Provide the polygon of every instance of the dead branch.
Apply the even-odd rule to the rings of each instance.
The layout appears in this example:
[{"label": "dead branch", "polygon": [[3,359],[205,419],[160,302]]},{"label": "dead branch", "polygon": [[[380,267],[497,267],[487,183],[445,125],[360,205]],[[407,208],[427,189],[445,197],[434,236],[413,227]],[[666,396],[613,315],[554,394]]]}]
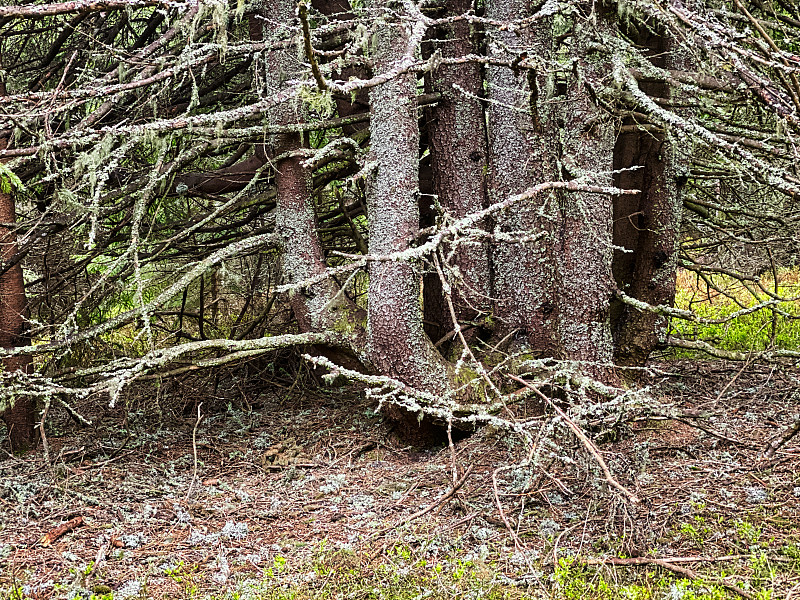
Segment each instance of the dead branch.
[{"label": "dead branch", "polygon": [[66,2],[40,5],[12,6],[0,7],[0,18],[38,18],[76,12],[93,12],[152,6],[168,8],[173,7],[187,8],[195,3],[174,2],[169,0],[75,0]]},{"label": "dead branch", "polygon": [[[638,558],[625,558],[589,559],[583,563],[592,566],[603,565],[630,566],[651,565],[660,567],[692,580],[708,580],[691,570],[677,565],[667,560],[640,557]],[[748,600],[752,600],[755,596],[735,585],[719,579],[713,579],[709,582],[720,586]]]},{"label": "dead branch", "polygon": [[78,516],[70,520],[51,530],[41,539],[40,544],[43,546],[49,546],[56,540],[84,524],[83,516]]},{"label": "dead branch", "polygon": [[631,502],[635,504],[639,502],[638,498],[615,480],[611,474],[610,470],[605,461],[600,454],[596,446],[572,420],[549,398],[534,386],[528,382],[514,375],[509,374],[510,378],[520,383],[530,389],[554,409],[578,438],[600,467],[608,484],[619,491]]},{"label": "dead branch", "polygon": [[374,538],[384,534],[396,528],[406,524],[416,519],[421,517],[442,505],[455,495],[458,490],[463,486],[467,479],[474,469],[474,464],[468,467],[460,479],[441,497],[426,507],[404,519],[400,522],[392,525],[377,532],[372,537]]},{"label": "dead branch", "polygon": [[792,424],[788,427],[778,436],[772,439],[767,445],[762,454],[762,459],[768,459],[773,457],[778,449],[779,449],[784,445],[800,431],[800,416],[798,416]]}]

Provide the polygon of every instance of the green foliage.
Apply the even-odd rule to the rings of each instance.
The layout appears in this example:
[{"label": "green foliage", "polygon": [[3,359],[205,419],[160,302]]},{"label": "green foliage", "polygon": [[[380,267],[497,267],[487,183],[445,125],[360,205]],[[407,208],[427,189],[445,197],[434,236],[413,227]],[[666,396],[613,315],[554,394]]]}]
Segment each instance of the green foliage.
[{"label": "green foliage", "polygon": [[[777,305],[777,309],[795,318],[788,318],[781,315],[773,316],[772,310],[764,309],[734,318],[724,323],[714,324],[699,323],[677,319],[672,319],[672,327],[680,337],[706,341],[724,350],[745,352],[760,351],[772,347],[776,349],[800,350],[800,306],[795,302],[782,302]],[[725,291],[727,296],[712,288],[702,281],[693,281],[684,274],[678,276],[675,304],[677,308],[693,311],[700,318],[711,320],[722,320],[745,307],[753,307],[770,299],[765,293],[755,293],[729,277],[717,276],[712,279],[715,285]],[[778,294],[784,297],[794,297],[798,295],[797,271],[786,271],[779,274]],[[764,286],[773,289],[773,282],[766,282]]]},{"label": "green foliage", "polygon": [[198,596],[198,586],[197,582],[198,574],[198,570],[197,565],[189,567],[181,560],[175,567],[165,570],[165,574],[182,588],[186,598],[190,600]]},{"label": "green foliage", "polygon": [[0,163],[0,192],[8,194],[15,188],[19,191],[25,191],[25,186],[18,176],[10,169],[1,162]]}]

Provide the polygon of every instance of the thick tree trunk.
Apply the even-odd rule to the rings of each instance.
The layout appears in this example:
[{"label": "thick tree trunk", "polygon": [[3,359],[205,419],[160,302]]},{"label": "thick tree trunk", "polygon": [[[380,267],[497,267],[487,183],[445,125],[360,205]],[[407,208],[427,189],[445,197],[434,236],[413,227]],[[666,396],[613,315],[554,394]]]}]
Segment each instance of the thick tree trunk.
[{"label": "thick tree trunk", "polygon": [[[459,65],[443,65],[426,76],[426,91],[441,93],[441,99],[437,105],[426,110],[427,131],[432,173],[432,190],[444,210],[454,218],[460,218],[480,210],[486,206],[485,172],[488,156],[484,111],[478,99],[483,93],[482,67],[478,64],[466,63]],[[461,245],[455,252],[451,263],[461,275],[462,282],[454,282],[453,302],[458,321],[471,321],[481,312],[489,312],[491,308],[490,270],[488,244]],[[472,26],[466,21],[460,19],[431,33],[434,39],[428,52],[439,52],[443,58],[464,56],[477,53]],[[439,325],[438,336],[454,330],[454,325],[448,308],[441,298],[442,290],[437,273],[432,273],[425,279],[425,320]],[[471,9],[472,0],[446,0],[444,16],[462,15]]]},{"label": "thick tree trunk", "polygon": [[[612,200],[608,196],[585,193],[561,195],[563,217],[557,261],[560,278],[558,317],[558,336],[564,359],[593,362],[596,366],[586,365],[589,371],[603,377],[611,372],[603,365],[611,365],[613,358],[613,347],[610,323],[610,304],[614,289],[612,273]],[[594,173],[593,180],[601,185],[612,185],[614,134],[612,119],[595,103],[595,90],[600,89],[602,78],[608,74],[610,66],[603,56],[592,49],[592,33],[607,27],[602,16],[594,12],[576,27],[573,42],[578,52],[578,60],[567,84],[567,96],[561,104],[563,119],[561,162],[564,176],[574,178]]]},{"label": "thick tree trunk", "polygon": [[[554,225],[558,220],[558,206],[551,195],[541,195],[534,201],[516,205],[497,217],[495,230],[499,235],[524,236],[541,236],[531,242],[499,240],[492,246],[493,296],[497,298],[496,315],[500,321],[496,336],[501,337],[516,329],[516,338],[526,340],[534,351],[550,357],[558,353],[558,345],[555,330],[557,275],[553,254],[554,242],[553,235]],[[489,183],[489,201],[494,203],[555,177],[552,149],[543,136],[548,109],[544,83],[546,76],[523,69],[516,73],[507,67],[491,66],[487,68],[488,97]],[[516,32],[491,30],[488,35],[489,54],[507,58],[529,53],[545,57],[551,56],[551,20],[545,19],[535,25],[535,32],[527,27]],[[493,0],[487,3],[486,17],[501,21],[513,21],[529,15],[532,3],[527,0]]]},{"label": "thick tree trunk", "polygon": [[[288,283],[300,282],[325,273],[327,268],[317,230],[316,216],[313,209],[311,172],[302,165],[301,158],[289,156],[281,159],[276,158],[304,146],[302,134],[273,135],[269,145],[269,153],[275,162],[275,177],[277,192],[276,231],[283,239],[282,270]],[[363,319],[358,315],[359,311],[331,277],[290,293],[290,303],[302,332],[338,331],[356,341],[355,346],[364,345],[357,341],[363,334]],[[295,48],[272,51],[268,58],[270,68],[265,71],[265,90],[269,93],[277,93],[286,79],[301,71],[302,67]],[[292,0],[282,0],[268,4],[264,11],[267,22],[290,24],[295,21],[296,3]],[[274,124],[287,124],[303,120],[303,108],[295,100],[276,106],[268,115]]]},{"label": "thick tree trunk", "polygon": [[[371,255],[383,256],[407,249],[419,228],[418,187],[418,165],[419,133],[416,103],[416,80],[414,74],[402,74],[370,91],[371,121],[371,149],[379,166],[368,197],[369,251]],[[376,261],[371,263],[369,273],[367,349],[371,363],[378,372],[396,378],[413,387],[433,393],[446,393],[450,388],[449,368],[423,330],[420,300],[420,269],[417,261]],[[388,20],[378,28],[375,39],[374,58],[377,70],[384,71],[402,58],[408,42],[409,33],[403,24],[390,19],[391,12],[386,11],[382,17]]]},{"label": "thick tree trunk", "polygon": [[[17,263],[0,276],[0,348],[12,348],[27,344],[26,329],[26,309],[27,303],[21,264]],[[13,451],[23,452],[31,448],[35,443],[35,431],[36,417],[34,399],[23,396],[15,399],[14,405],[0,414],[7,427],[10,444]],[[5,193],[0,189],[0,264],[5,264],[14,258],[17,252],[17,238],[13,225],[16,220],[16,213],[13,193]],[[2,370],[8,372],[19,371],[30,372],[32,365],[31,356],[16,356],[2,359]],[[0,133],[0,149],[6,149],[7,138]],[[0,82],[0,95],[5,95],[5,86]]]},{"label": "thick tree trunk", "polygon": [[[641,169],[624,171],[615,175],[615,186],[625,189],[640,189],[641,194],[620,196],[614,199],[614,246],[625,248],[629,252],[615,251],[614,274],[619,289],[628,295],[653,305],[670,305],[674,302],[678,241],[682,213],[683,193],[678,172],[677,150],[665,133],[639,130],[619,134],[615,150],[615,170],[637,166]],[[640,311],[618,300],[614,303],[612,316],[615,341],[615,359],[618,364],[641,367],[665,335],[666,318],[650,312]],[[674,68],[667,36],[653,34],[650,27],[641,24],[639,32],[629,32],[638,45],[645,48],[655,65],[662,68]],[[640,88],[652,97],[667,98],[670,93],[668,86],[661,82],[641,81]],[[634,125],[631,119],[625,125]]]}]

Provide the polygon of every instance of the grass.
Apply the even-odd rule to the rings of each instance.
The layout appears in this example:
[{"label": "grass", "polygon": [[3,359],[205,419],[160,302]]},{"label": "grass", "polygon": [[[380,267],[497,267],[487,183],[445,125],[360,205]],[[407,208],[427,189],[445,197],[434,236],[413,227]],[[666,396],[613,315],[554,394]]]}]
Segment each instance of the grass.
[{"label": "grass", "polygon": [[[222,585],[216,584],[195,565],[181,563],[164,572],[173,585],[168,592],[144,581],[137,596],[119,595],[130,600],[149,598],[180,598],[188,600],[454,600],[463,598],[471,600],[726,600],[740,597],[720,583],[723,578],[745,590],[756,600],[774,599],[776,578],[797,579],[800,574],[800,552],[797,545],[787,546],[771,558],[760,548],[739,561],[712,564],[706,567],[702,577],[687,579],[652,566],[626,567],[584,564],[572,556],[561,556],[555,569],[549,563],[549,553],[533,561],[533,570],[498,553],[494,558],[476,557],[458,549],[432,554],[425,546],[413,548],[400,542],[375,554],[357,553],[345,548],[332,548],[323,542],[304,558],[277,555],[269,565]],[[68,597],[92,600],[113,600],[118,596],[104,585],[91,590],[61,589]],[[0,600],[31,600],[22,584],[0,591]]]},{"label": "grass", "polygon": [[[769,349],[800,350],[800,301],[788,301],[778,303],[777,308],[790,316],[773,315],[772,310],[764,309],[717,324],[705,324],[676,319],[672,319],[672,328],[682,338],[704,340],[721,349],[744,352],[755,352]],[[724,319],[745,307],[752,307],[769,300],[769,296],[756,286],[746,285],[728,276],[715,275],[706,281],[691,272],[682,270],[678,272],[675,304],[677,308],[693,311],[699,317],[712,320]],[[778,272],[777,294],[788,299],[800,297],[800,269],[785,269]],[[775,289],[774,278],[770,275],[761,280],[762,285],[772,293]],[[681,350],[677,355],[692,354]]]}]

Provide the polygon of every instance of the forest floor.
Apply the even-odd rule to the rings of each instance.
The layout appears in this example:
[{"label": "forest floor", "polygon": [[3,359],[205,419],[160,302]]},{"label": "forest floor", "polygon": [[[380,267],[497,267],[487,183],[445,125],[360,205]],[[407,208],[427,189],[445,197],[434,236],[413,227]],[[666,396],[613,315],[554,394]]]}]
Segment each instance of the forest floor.
[{"label": "forest floor", "polygon": [[[800,600],[800,434],[789,440],[768,460],[761,457],[766,444],[788,430],[800,411],[796,369],[696,361],[661,363],[650,392],[664,410],[632,410],[604,431],[591,432],[615,478],[640,500],[634,504],[609,488],[591,457],[566,429],[553,429],[561,451],[534,466],[525,462],[532,451],[515,436],[488,426],[450,446],[421,450],[403,445],[369,400],[351,388],[302,391],[289,383],[233,385],[240,376],[208,382],[189,379],[136,389],[116,409],[87,409],[94,425],[79,429],[64,411],[53,406],[48,417],[49,464],[41,448],[19,459],[4,452],[0,461],[0,598],[239,598],[243,599],[380,598],[585,598],[664,599],[777,598]],[[549,415],[537,416],[535,405],[512,406],[518,417],[551,423]]]}]

